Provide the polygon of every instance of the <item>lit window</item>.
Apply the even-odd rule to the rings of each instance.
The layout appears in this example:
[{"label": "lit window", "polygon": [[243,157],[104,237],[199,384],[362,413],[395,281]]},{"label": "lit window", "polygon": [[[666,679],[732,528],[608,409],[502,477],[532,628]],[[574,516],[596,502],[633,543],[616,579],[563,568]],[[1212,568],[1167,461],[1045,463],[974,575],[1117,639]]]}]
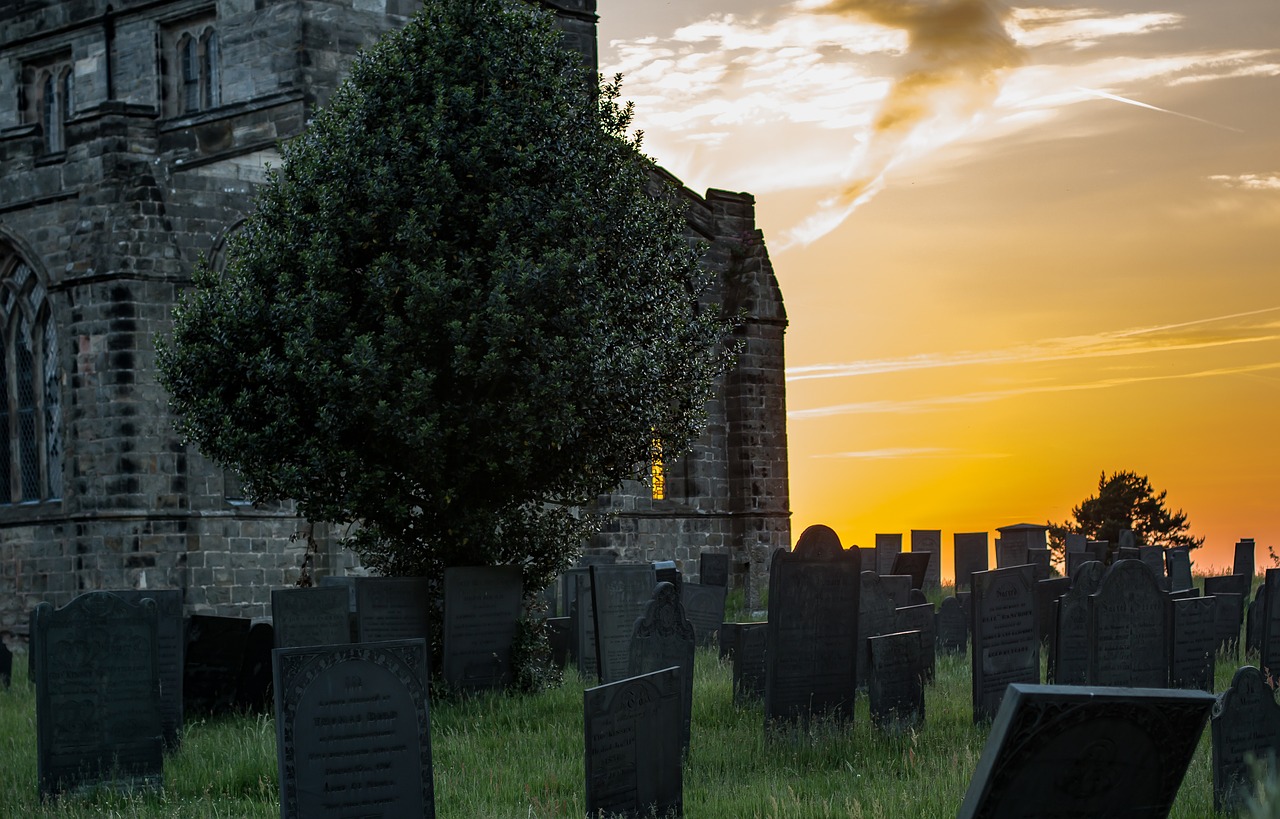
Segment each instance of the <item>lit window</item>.
[{"label": "lit window", "polygon": [[666,500],[666,473],[661,438],[654,437],[651,444],[650,463],[650,471],[652,494],[652,500]]}]

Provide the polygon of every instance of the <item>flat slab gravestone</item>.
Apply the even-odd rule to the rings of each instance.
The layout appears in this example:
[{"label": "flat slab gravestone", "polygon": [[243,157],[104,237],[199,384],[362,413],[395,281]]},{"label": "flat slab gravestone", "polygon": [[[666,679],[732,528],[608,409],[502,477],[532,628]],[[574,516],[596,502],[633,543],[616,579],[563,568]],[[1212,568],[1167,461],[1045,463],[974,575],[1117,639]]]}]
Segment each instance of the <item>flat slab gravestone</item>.
[{"label": "flat slab gravestone", "polygon": [[923,588],[927,591],[938,590],[941,586],[942,552],[942,543],[941,530],[911,530],[911,553],[916,554],[927,553],[933,555],[927,567]]},{"label": "flat slab gravestone", "polygon": [[252,622],[247,618],[206,615],[193,615],[186,621],[186,647],[184,659],[184,710],[186,714],[219,715],[235,709],[239,702],[239,689],[245,663],[248,640]]},{"label": "flat slab gravestone", "polygon": [[355,638],[359,643],[422,638],[427,638],[430,621],[430,587],[425,577],[361,577],[355,579],[356,606],[355,621]]},{"label": "flat slab gravestone", "polygon": [[1089,596],[1096,592],[1106,569],[1101,562],[1090,560],[1080,565],[1069,590],[1055,601],[1054,628],[1050,640],[1050,658],[1048,664],[1048,671],[1053,682],[1060,685],[1081,685],[1087,683],[1089,648],[1088,622]]},{"label": "flat slab gravestone", "polygon": [[606,816],[647,817],[652,813],[659,817],[683,816],[683,794],[681,740],[681,673],[676,667],[587,689],[584,693],[585,780],[586,810],[589,817]]},{"label": "flat slab gravestone", "polygon": [[427,650],[425,639],[275,649],[273,666],[281,819],[338,819],[342,817],[428,818],[435,816],[429,713]]},{"label": "flat slab gravestone", "polygon": [[569,575],[576,589],[569,605],[570,657],[576,663],[581,678],[599,681],[599,662],[597,654],[595,614],[592,602],[591,583],[589,569]]},{"label": "flat slab gravestone", "polygon": [[1280,678],[1280,569],[1272,568],[1266,571],[1261,624],[1261,670],[1271,679]]},{"label": "flat slab gravestone", "polygon": [[1034,572],[1032,567],[1026,565],[975,573],[973,577],[972,608],[972,698],[974,723],[994,717],[1009,685],[1013,683],[1039,683],[1039,643],[1035,622]]},{"label": "flat slab gravestone", "polygon": [[876,636],[869,639],[869,662],[868,677],[869,711],[873,725],[887,733],[901,733],[923,724],[925,715],[924,681],[921,654],[921,634],[915,630]]},{"label": "flat slab gravestone", "polygon": [[742,704],[760,701],[764,696],[766,681],[766,659],[765,654],[768,628],[767,623],[740,623],[734,633],[733,668],[734,700],[736,704]]},{"label": "flat slab gravestone", "polygon": [[980,533],[955,533],[954,541],[955,588],[968,590],[972,588],[971,574],[989,570],[988,533]]},{"label": "flat slab gravestone", "polygon": [[595,620],[596,648],[599,678],[604,684],[629,677],[630,643],[635,620],[642,616],[652,596],[657,581],[653,564],[626,565],[621,564],[610,566],[591,566],[591,594]]},{"label": "flat slab gravestone", "polygon": [[1203,588],[1205,596],[1215,596],[1222,593],[1230,593],[1239,595],[1244,598],[1249,596],[1252,585],[1252,578],[1244,575],[1225,575],[1221,576],[1207,576],[1203,578]]},{"label": "flat slab gravestone", "polygon": [[1091,552],[1066,552],[1065,559],[1067,574],[1068,578],[1074,578],[1078,573],[1080,566],[1088,562],[1095,562],[1096,558]]},{"label": "flat slab gravestone", "polygon": [[1048,644],[1051,637],[1057,600],[1071,588],[1071,579],[1064,577],[1036,580],[1036,598],[1037,634],[1042,643]]},{"label": "flat slab gravestone", "polygon": [[908,575],[911,579],[911,589],[923,591],[931,564],[936,558],[931,552],[910,553],[897,553],[889,573],[893,575]]},{"label": "flat slab gravestone", "polygon": [[659,582],[667,582],[674,586],[679,593],[683,583],[683,576],[675,561],[671,560],[664,561],[654,561],[653,564],[655,575],[655,584]]},{"label": "flat slab gravestone", "polygon": [[[1142,562],[1149,567],[1159,582],[1162,589],[1169,591],[1169,579],[1167,575],[1164,556],[1164,549],[1157,547],[1139,547],[1135,556]],[[1122,560],[1127,555],[1121,554]]]},{"label": "flat slab gravestone", "polygon": [[183,617],[183,591],[175,589],[163,590],[120,590],[111,592],[130,604],[137,605],[144,599],[154,599],[157,605],[157,641],[160,682],[160,705],[164,743],[166,751],[175,751],[180,745],[183,720],[183,657],[185,645],[185,623]]},{"label": "flat slab gravestone", "polygon": [[1237,657],[1239,653],[1243,597],[1238,594],[1220,592],[1212,596],[1216,601],[1214,620],[1214,652],[1224,656]]},{"label": "flat slab gravestone", "polygon": [[943,599],[937,614],[937,639],[939,649],[945,653],[962,654],[967,650],[969,638],[969,625],[968,618],[959,599],[952,596]]},{"label": "flat slab gravestone", "polygon": [[927,684],[935,679],[937,638],[936,631],[936,614],[931,602],[919,605],[900,607],[895,611],[894,632],[918,632],[921,646],[920,662],[923,679]]},{"label": "flat slab gravestone", "polygon": [[1086,817],[1105,819],[1164,819],[1168,814],[1191,761],[1216,698],[1201,691],[1012,684],[1004,698],[957,818],[1076,819]]},{"label": "flat slab gravestone", "polygon": [[1236,670],[1230,685],[1219,697],[1211,715],[1212,766],[1215,810],[1232,815],[1241,807],[1245,796],[1254,792],[1254,779],[1247,760],[1251,756],[1274,769],[1276,757],[1280,757],[1280,708],[1261,671],[1250,665]]},{"label": "flat slab gravestone", "polygon": [[903,538],[901,534],[875,534],[875,558],[874,567],[865,567],[864,570],[874,568],[874,572],[879,575],[887,575],[893,573],[893,565],[897,557],[902,551]]},{"label": "flat slab gravestone", "polygon": [[276,648],[319,645],[339,645],[351,642],[348,591],[344,588],[331,586],[327,587],[276,589],[271,592],[272,616]]},{"label": "flat slab gravestone", "polygon": [[1015,566],[1030,565],[1031,561],[1027,546],[1024,542],[1016,542],[1006,543],[1003,538],[996,538],[996,548],[997,568],[1010,568]]},{"label": "flat slab gravestone", "polygon": [[868,644],[869,638],[895,631],[895,626],[897,603],[883,584],[884,579],[869,571],[862,571],[861,576],[861,584],[858,621],[858,652],[856,660],[856,673],[857,687],[861,689],[867,686],[870,658]]},{"label": "flat slab gravestone", "polygon": [[1197,597],[1171,601],[1171,628],[1169,684],[1173,688],[1191,688],[1212,692],[1214,682],[1215,638],[1215,614],[1219,599],[1215,597]]},{"label": "flat slab gravestone", "polygon": [[122,789],[160,788],[163,774],[163,739],[158,652],[158,610],[154,599],[145,599],[136,606],[107,591],[84,593],[56,611],[48,602],[37,605],[36,664],[39,682],[36,693],[37,769],[41,797],[91,789],[101,785]]},{"label": "flat slab gravestone", "polygon": [[1048,548],[1029,548],[1027,551],[1027,558],[1029,563],[1035,567],[1035,580],[1040,581],[1050,579],[1052,574],[1052,554]]},{"label": "flat slab gravestone", "polygon": [[1138,560],[1121,560],[1111,565],[1104,575],[1096,593],[1089,597],[1089,685],[1159,688],[1168,685],[1170,617],[1168,597],[1148,567]]},{"label": "flat slab gravestone", "polygon": [[1266,613],[1265,608],[1266,586],[1265,582],[1255,590],[1252,600],[1251,600],[1246,608],[1245,643],[1246,652],[1262,654],[1263,623]]},{"label": "flat slab gravestone", "polygon": [[1193,587],[1193,581],[1191,563],[1189,552],[1186,548],[1164,549],[1168,579],[1168,590],[1176,591]]},{"label": "flat slab gravestone", "polygon": [[442,675],[451,686],[468,690],[502,688],[514,682],[512,647],[522,606],[523,588],[520,568],[512,566],[492,567],[451,567],[444,571],[444,617]]},{"label": "flat slab gravestone", "polygon": [[351,642],[359,641],[356,628],[357,597],[356,588],[357,576],[338,576],[330,575],[319,578],[318,586],[323,588],[330,587],[338,587],[346,589],[348,594]]},{"label": "flat slab gravestone", "polygon": [[727,587],[729,577],[730,557],[727,553],[703,552],[699,554],[699,583],[708,586],[714,586]]},{"label": "flat slab gravestone", "polygon": [[723,586],[689,583],[681,584],[680,592],[681,600],[688,618],[693,625],[697,646],[710,646],[716,643],[720,628],[723,622],[727,589]]},{"label": "flat slab gravestone", "polygon": [[682,748],[689,748],[693,694],[694,659],[696,644],[694,628],[687,617],[678,592],[672,584],[660,581],[655,587],[653,595],[641,617],[635,621],[630,644],[629,669],[628,677],[635,677],[672,667],[680,668],[682,707]]},{"label": "flat slab gravestone", "polygon": [[1236,543],[1234,549],[1233,574],[1245,576],[1251,580],[1256,573],[1255,550],[1255,541],[1251,538],[1242,539]]}]

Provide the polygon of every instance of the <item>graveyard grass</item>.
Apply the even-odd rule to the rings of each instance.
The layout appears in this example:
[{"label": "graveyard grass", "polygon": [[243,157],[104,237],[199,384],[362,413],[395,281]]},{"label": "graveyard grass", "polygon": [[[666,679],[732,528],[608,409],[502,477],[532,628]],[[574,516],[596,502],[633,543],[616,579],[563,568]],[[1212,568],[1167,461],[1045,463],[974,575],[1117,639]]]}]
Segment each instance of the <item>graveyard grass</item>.
[{"label": "graveyard grass", "polygon": [[[918,732],[896,737],[883,736],[871,727],[866,696],[859,694],[855,724],[845,732],[819,727],[806,737],[764,741],[761,704],[739,707],[733,705],[731,666],[721,664],[713,651],[700,649],[697,656],[692,748],[684,773],[685,815],[702,819],[814,819],[830,817],[954,817],[985,744],[988,727],[972,725],[967,656],[938,654],[937,682],[926,689],[926,725]],[[583,816],[583,684],[571,670],[562,687],[537,696],[492,694],[432,705],[432,729],[437,815],[481,819],[535,819]],[[188,722],[180,751],[166,760],[163,792],[68,797],[42,806],[37,794],[35,698],[19,658],[10,690],[0,692],[0,817],[187,817],[236,819],[279,816],[274,722],[264,715]],[[1213,815],[1209,733],[1206,729],[1171,816],[1186,819]],[[1215,691],[1227,687],[1238,664],[1219,660]]]}]

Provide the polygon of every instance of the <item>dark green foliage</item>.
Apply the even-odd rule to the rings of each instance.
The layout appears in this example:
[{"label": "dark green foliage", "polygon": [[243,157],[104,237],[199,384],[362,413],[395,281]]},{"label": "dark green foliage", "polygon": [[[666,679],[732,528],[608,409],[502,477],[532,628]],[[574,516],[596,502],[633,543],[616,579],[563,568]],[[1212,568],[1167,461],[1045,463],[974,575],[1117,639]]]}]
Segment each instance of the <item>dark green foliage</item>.
[{"label": "dark green foliage", "polygon": [[1131,471],[1120,471],[1108,476],[1104,473],[1100,475],[1097,495],[1091,496],[1071,510],[1071,521],[1050,525],[1050,535],[1054,549],[1060,553],[1066,534],[1084,534],[1091,540],[1107,541],[1112,551],[1118,548],[1120,532],[1126,529],[1133,529],[1135,542],[1139,546],[1179,547],[1196,548],[1203,544],[1204,538],[1191,536],[1186,514],[1181,510],[1170,512],[1165,506],[1167,491],[1155,492],[1148,478]]},{"label": "dark green foliage", "polygon": [[527,589],[545,586],[592,525],[569,509],[613,489],[647,462],[654,435],[668,453],[681,451],[698,435],[714,378],[728,363],[722,311],[697,301],[708,285],[673,192],[656,189],[637,140],[627,137],[631,109],[617,105],[617,82],[592,95],[575,56],[562,48],[548,15],[495,0],[430,0],[412,22],[367,51],[306,133],[285,146],[283,164],[260,191],[256,210],[233,240],[225,273],[197,270],[196,287],[176,312],[173,339],[159,349],[162,377],[183,431],[209,457],[241,474],[251,499],[294,498],[309,520],[361,522],[353,544],[367,564],[384,572],[440,578],[446,565],[522,565]]}]

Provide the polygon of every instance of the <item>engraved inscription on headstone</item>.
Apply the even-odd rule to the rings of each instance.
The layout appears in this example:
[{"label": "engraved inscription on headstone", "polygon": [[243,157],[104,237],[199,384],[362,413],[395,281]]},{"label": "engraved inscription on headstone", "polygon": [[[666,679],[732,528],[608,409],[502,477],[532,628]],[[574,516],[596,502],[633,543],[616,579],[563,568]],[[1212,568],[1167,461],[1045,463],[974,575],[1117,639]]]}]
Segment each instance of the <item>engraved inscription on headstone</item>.
[{"label": "engraved inscription on headstone", "polygon": [[644,612],[652,596],[657,581],[653,564],[621,565],[591,567],[591,593],[594,610],[599,679],[606,684],[628,677],[630,644],[634,623]]},{"label": "engraved inscription on headstone", "polygon": [[879,575],[885,575],[890,574],[896,557],[902,552],[902,534],[884,534],[876,533],[875,538],[875,553],[874,572]]},{"label": "engraved inscription on headstone", "polygon": [[160,705],[164,744],[167,751],[174,751],[179,747],[183,722],[183,654],[185,643],[185,626],[183,616],[183,592],[177,589],[162,590],[122,590],[112,592],[134,606],[148,598],[157,601],[157,635],[158,661],[160,679]]},{"label": "engraved inscription on headstone", "polygon": [[882,583],[883,578],[870,571],[862,571],[861,576],[861,583],[858,626],[858,649],[856,668],[858,689],[865,688],[868,681],[868,667],[870,660],[868,638],[895,631],[896,604]]},{"label": "engraved inscription on headstone", "polygon": [[454,567],[445,569],[444,584],[445,602],[442,671],[444,679],[453,686],[466,689],[501,688],[513,682],[512,645],[521,611],[523,587],[520,568],[512,566]]},{"label": "engraved inscription on headstone", "polygon": [[764,698],[766,675],[765,655],[767,635],[767,623],[740,623],[734,633],[733,667],[734,701],[738,704],[758,701]]},{"label": "engraved inscription on headstone", "polygon": [[681,673],[676,667],[588,689],[584,692],[585,784],[587,816],[594,818],[602,815],[636,817],[655,815],[659,817],[683,815],[683,796],[681,743]]},{"label": "engraved inscription on headstone", "polygon": [[1215,645],[1215,614],[1218,597],[1195,597],[1171,601],[1171,615],[1172,633],[1170,653],[1169,686],[1175,688],[1193,688],[1212,692],[1213,688]]},{"label": "engraved inscription on headstone", "polygon": [[1089,598],[1089,683],[1093,685],[1161,688],[1168,684],[1169,662],[1169,600],[1148,567],[1138,560],[1120,560],[1108,568],[1096,593]]},{"label": "engraved inscription on headstone", "polygon": [[954,539],[955,589],[972,589],[971,575],[976,572],[986,571],[989,565],[988,544],[988,532],[979,533],[955,533]]},{"label": "engraved inscription on headstone", "polygon": [[686,614],[693,626],[698,646],[710,646],[717,640],[720,627],[723,622],[726,594],[726,586],[720,586],[690,583],[682,583],[680,593]]},{"label": "engraved inscription on headstone", "polygon": [[941,584],[942,554],[942,547],[941,530],[911,530],[911,552],[915,554],[928,553],[933,555],[927,566],[924,584],[924,590],[929,591],[940,589]]},{"label": "engraved inscription on headstone", "polygon": [[423,638],[427,638],[430,618],[430,587],[425,577],[362,577],[356,579],[356,639],[361,642],[371,642]]},{"label": "engraved inscription on headstone", "polygon": [[429,728],[427,651],[425,639],[275,649],[273,663],[281,819],[320,819],[346,817],[434,817],[432,762]]},{"label": "engraved inscription on headstone", "polygon": [[1088,630],[1089,597],[1097,591],[1106,568],[1100,561],[1088,560],[1080,565],[1076,575],[1072,579],[1071,588],[1056,600],[1054,620],[1055,628],[1051,640],[1051,657],[1047,667],[1054,683],[1060,685],[1084,685],[1088,678],[1089,639]]},{"label": "engraved inscription on headstone", "polygon": [[944,653],[958,653],[962,654],[967,650],[969,626],[968,619],[961,603],[955,596],[943,598],[937,616],[937,624],[938,646]]},{"label": "engraved inscription on headstone", "polygon": [[1280,757],[1280,708],[1262,673],[1256,667],[1246,666],[1237,670],[1228,689],[1222,693],[1214,707],[1211,719],[1212,764],[1215,810],[1233,816],[1242,805],[1243,798],[1254,791],[1254,781],[1248,762],[1250,756],[1274,771],[1276,759]]},{"label": "engraved inscription on headstone", "polygon": [[897,733],[921,725],[924,720],[925,699],[921,661],[921,636],[919,632],[909,631],[876,636],[869,639],[869,659],[868,686],[870,714],[873,724],[883,731]]},{"label": "engraved inscription on headstone", "polygon": [[349,591],[340,587],[328,587],[276,589],[270,593],[276,648],[285,647],[346,644],[350,642]]},{"label": "engraved inscription on headstone", "polygon": [[895,614],[894,632],[912,631],[919,633],[921,645],[921,672],[926,683],[934,681],[936,662],[936,613],[931,603],[897,608]]},{"label": "engraved inscription on headstone", "polygon": [[972,608],[972,689],[973,717],[975,722],[993,718],[1009,684],[1017,682],[1034,684],[1039,682],[1039,643],[1035,622],[1034,570],[1030,565],[974,573],[973,577]]},{"label": "engraved inscription on headstone", "polygon": [[682,718],[682,748],[688,748],[690,740],[695,646],[695,631],[687,617],[678,593],[672,583],[658,582],[642,616],[635,621],[630,642],[628,676],[633,677],[677,666],[681,673]]},{"label": "engraved inscription on headstone", "polygon": [[730,557],[727,553],[702,552],[699,556],[700,563],[699,578],[699,583],[703,585],[727,587],[728,583]]}]

